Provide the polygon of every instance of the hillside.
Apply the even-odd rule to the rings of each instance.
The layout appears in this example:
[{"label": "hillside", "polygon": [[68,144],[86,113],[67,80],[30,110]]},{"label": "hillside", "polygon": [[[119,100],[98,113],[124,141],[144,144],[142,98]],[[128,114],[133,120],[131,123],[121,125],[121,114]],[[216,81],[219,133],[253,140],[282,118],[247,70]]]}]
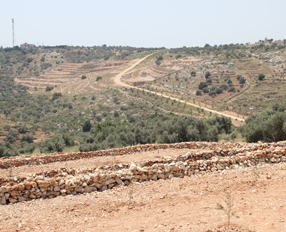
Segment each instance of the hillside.
[{"label": "hillside", "polygon": [[286,155],[286,112],[284,88],[286,48],[283,41],[261,41],[257,44],[236,44],[172,49],[160,48],[142,48],[97,46],[91,47],[44,47],[23,49],[17,48],[0,48],[0,231],[211,231],[285,231],[285,214],[284,183]]},{"label": "hillside", "polygon": [[[30,48],[25,50],[18,48],[6,48],[0,50],[0,60],[1,64],[0,75],[7,77],[1,81],[6,85],[5,89],[11,88],[16,90],[3,92],[1,100],[1,139],[22,147],[25,154],[30,154],[32,150],[37,153],[41,153],[40,144],[54,135],[60,136],[66,133],[75,142],[63,144],[57,148],[51,147],[50,152],[64,149],[78,151],[80,143],[83,149],[102,149],[127,145],[118,141],[114,144],[96,134],[103,129],[95,129],[104,122],[106,127],[120,125],[125,127],[124,132],[132,135],[129,145],[139,143],[167,141],[180,142],[170,130],[165,140],[156,135],[145,140],[134,139],[136,128],[145,131],[147,138],[161,121],[170,121],[174,116],[191,117],[200,120],[213,119],[218,115],[231,117],[233,125],[227,136],[220,128],[216,128],[221,137],[230,138],[230,132],[236,134],[233,138],[240,136],[241,130],[236,128],[243,125],[245,120],[251,115],[258,115],[264,110],[283,109],[285,68],[285,46],[283,41],[251,45],[235,44],[226,45],[171,49],[159,48],[142,48],[97,46],[91,47],[78,47]],[[34,146],[30,145],[25,147],[20,141],[24,133],[33,136]],[[89,134],[103,145],[91,148],[87,141]],[[25,124],[27,128],[22,133],[16,131]],[[87,133],[82,131],[86,122],[89,127]],[[263,80],[258,80],[259,73],[265,76]],[[218,140],[217,134],[213,139]]]}]

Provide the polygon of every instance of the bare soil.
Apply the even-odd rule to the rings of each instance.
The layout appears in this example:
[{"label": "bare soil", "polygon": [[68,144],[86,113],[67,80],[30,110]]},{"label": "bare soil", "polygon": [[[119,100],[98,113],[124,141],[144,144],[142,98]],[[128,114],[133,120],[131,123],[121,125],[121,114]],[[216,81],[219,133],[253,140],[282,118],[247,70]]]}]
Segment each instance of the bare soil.
[{"label": "bare soil", "polygon": [[[0,231],[139,231],[226,231],[217,228],[226,226],[227,219],[223,212],[215,209],[218,203],[224,204],[224,189],[231,190],[234,198],[234,210],[239,218],[231,218],[233,231],[286,231],[286,184],[285,180],[286,170],[286,163],[259,166],[255,172],[253,168],[242,168],[208,174],[199,174],[189,177],[139,183],[132,186],[117,187],[111,190],[73,196],[59,197],[52,199],[36,200],[8,205],[0,206]],[[101,164],[108,164],[115,157],[101,157],[96,159],[85,159],[67,162],[67,166],[76,168],[87,167],[93,167],[98,160]],[[21,174],[34,173],[40,170],[51,168],[64,167],[66,163],[54,163],[49,165],[20,167],[14,169],[13,173]],[[116,157],[116,161],[129,162],[144,159],[151,159],[157,156],[157,151]],[[164,156],[171,156],[186,152],[182,150],[171,150],[164,150]],[[132,195],[132,204],[128,204]],[[1,170],[1,176],[6,174]]]}]

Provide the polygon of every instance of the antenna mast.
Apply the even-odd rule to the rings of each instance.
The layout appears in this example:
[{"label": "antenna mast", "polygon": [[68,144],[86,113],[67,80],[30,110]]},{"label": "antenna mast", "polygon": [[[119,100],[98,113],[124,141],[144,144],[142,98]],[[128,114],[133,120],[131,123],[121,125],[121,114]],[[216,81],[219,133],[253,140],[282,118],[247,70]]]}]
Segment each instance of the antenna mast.
[{"label": "antenna mast", "polygon": [[14,46],[14,19],[12,19],[12,24],[13,38],[13,48]]}]

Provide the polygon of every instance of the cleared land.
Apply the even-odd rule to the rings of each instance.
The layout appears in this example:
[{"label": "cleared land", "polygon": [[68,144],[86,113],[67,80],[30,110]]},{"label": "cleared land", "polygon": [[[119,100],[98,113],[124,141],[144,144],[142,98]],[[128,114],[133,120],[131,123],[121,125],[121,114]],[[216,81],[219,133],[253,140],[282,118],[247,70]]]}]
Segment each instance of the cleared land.
[{"label": "cleared land", "polygon": [[[215,210],[217,203],[223,203],[224,195],[224,190],[231,190],[234,198],[234,209],[239,217],[230,219],[236,231],[284,231],[286,227],[285,209],[286,205],[285,191],[286,185],[284,180],[286,172],[286,163],[267,164],[254,169],[253,167],[230,170],[205,174],[198,174],[188,177],[138,183],[134,184],[132,195],[133,199],[132,204],[128,205],[131,186],[121,186],[102,192],[86,193],[74,196],[70,195],[64,197],[60,196],[52,199],[36,200],[14,204],[0,206],[0,231],[209,231],[221,231],[216,228],[226,225],[226,218],[222,211]],[[89,159],[82,159],[75,161],[62,162],[39,166],[24,166],[13,169],[13,173],[21,175],[34,174],[40,170],[54,169],[65,166],[74,168],[95,167],[97,161],[101,165],[111,165],[114,161],[114,157],[100,157]],[[180,150],[167,149],[167,150],[137,153],[116,158],[116,162],[124,162],[139,161],[143,159],[153,160],[159,156],[166,156],[173,157],[191,150],[190,149]],[[8,170],[1,170],[1,176],[8,174]],[[259,174],[258,179],[255,173]]]}]

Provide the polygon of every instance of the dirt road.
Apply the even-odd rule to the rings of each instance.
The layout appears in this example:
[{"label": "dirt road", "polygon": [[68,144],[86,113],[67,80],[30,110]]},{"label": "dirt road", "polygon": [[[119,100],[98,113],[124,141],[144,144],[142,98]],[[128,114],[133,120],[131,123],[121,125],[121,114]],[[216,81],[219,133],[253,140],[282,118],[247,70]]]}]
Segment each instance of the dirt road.
[{"label": "dirt road", "polygon": [[[134,62],[132,65],[120,73],[115,76],[114,81],[116,85],[137,89],[143,90],[143,89],[138,87],[132,86],[122,81],[121,80],[122,76],[126,74],[136,66],[142,62],[144,60],[154,54],[150,54],[139,60],[135,61]],[[198,107],[205,110],[206,111],[211,112],[215,114],[231,118],[231,119],[236,120],[241,122],[245,122],[245,120],[244,119],[240,117],[236,117],[232,115],[214,110],[209,109],[205,107],[204,107],[188,102],[187,101],[186,104],[191,106]],[[180,102],[185,103],[185,101],[181,100],[177,98],[171,97],[167,95],[162,94],[152,91],[145,89],[144,90],[144,91],[152,93],[157,94],[166,98],[171,98],[169,99],[175,100]]]},{"label": "dirt road", "polygon": [[118,85],[128,87],[133,87],[121,81],[122,76],[126,74],[127,72],[131,70],[139,64],[144,60],[150,56],[154,54],[153,52],[152,54],[150,54],[144,57],[139,60],[134,60],[132,65],[120,73],[115,76],[114,79],[115,84]]}]

